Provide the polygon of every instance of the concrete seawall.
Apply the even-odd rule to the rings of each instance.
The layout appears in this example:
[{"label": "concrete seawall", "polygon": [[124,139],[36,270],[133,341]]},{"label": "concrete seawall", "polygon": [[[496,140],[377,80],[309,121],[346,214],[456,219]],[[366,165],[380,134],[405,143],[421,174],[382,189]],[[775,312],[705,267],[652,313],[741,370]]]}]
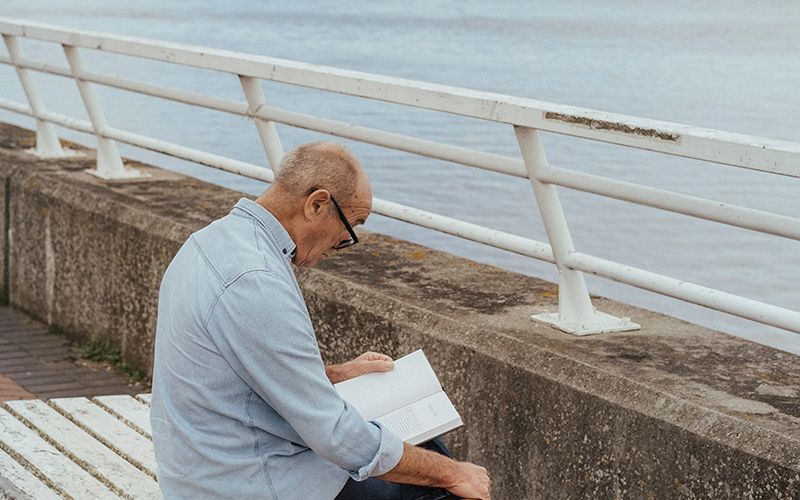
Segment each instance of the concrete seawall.
[{"label": "concrete seawall", "polygon": [[[423,347],[467,425],[447,437],[458,457],[487,465],[494,479],[494,498],[800,498],[800,371],[798,357],[645,310],[596,297],[595,304],[604,311],[630,317],[643,326],[642,331],[576,338],[529,320],[530,313],[555,308],[557,286],[378,234],[363,233],[363,245],[336,255],[315,269],[297,269],[324,356],[330,362],[342,361],[371,348],[395,356]],[[94,165],[92,150],[83,159],[39,160],[22,151],[33,145],[33,132],[0,124],[0,147],[2,284],[11,304],[77,338],[96,337],[119,347],[126,361],[150,371],[159,282],[168,262],[189,234],[228,212],[242,194],[149,166],[135,165],[154,176],[136,181],[102,181],[82,171]]]}]

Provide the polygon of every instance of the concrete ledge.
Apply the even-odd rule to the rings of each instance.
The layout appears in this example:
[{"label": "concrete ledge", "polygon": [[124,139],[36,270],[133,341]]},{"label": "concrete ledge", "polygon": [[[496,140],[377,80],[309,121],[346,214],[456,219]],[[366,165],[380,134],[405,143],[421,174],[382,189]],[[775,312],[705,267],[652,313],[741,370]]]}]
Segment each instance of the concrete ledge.
[{"label": "concrete ledge", "polygon": [[[447,438],[459,456],[485,464],[493,474],[496,498],[797,498],[800,494],[800,373],[798,357],[631,306],[596,297],[596,306],[606,312],[630,317],[643,325],[643,331],[576,338],[530,321],[529,314],[555,308],[556,286],[381,235],[363,233],[364,244],[349,252],[341,252],[317,268],[297,270],[325,357],[333,363],[374,348],[395,356],[422,346],[468,425]],[[106,182],[81,172],[94,164],[92,158],[40,162],[19,150],[33,135],[13,126],[0,126],[0,176],[5,209],[4,284],[13,305],[78,337],[96,336],[120,346],[126,361],[150,369],[158,288],[163,271],[187,235],[228,212],[242,194],[142,165],[154,177],[138,181]]]}]

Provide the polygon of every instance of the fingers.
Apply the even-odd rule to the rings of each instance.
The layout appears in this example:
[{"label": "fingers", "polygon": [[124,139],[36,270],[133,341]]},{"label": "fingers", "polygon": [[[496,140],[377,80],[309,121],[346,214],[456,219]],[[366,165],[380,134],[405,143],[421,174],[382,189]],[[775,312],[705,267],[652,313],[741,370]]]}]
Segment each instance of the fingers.
[{"label": "fingers", "polygon": [[356,359],[345,364],[347,375],[344,379],[345,380],[370,373],[382,372],[386,372],[390,371],[394,368],[394,364],[392,360],[387,361],[383,359],[373,360],[364,359],[363,355]]},{"label": "fingers", "polygon": [[359,358],[370,361],[389,361],[389,362],[393,361],[391,357],[385,354],[368,351],[361,355]]},{"label": "fingers", "polygon": [[370,361],[364,361],[364,369],[370,372],[386,372],[392,370],[395,364],[390,360],[389,361],[383,360],[374,360]]}]

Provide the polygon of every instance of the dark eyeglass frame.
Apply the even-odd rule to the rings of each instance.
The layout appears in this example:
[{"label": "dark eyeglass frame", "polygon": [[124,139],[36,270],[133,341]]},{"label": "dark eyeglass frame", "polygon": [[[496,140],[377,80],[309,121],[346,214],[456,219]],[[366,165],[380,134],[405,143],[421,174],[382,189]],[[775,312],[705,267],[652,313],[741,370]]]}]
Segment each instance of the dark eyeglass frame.
[{"label": "dark eyeglass frame", "polygon": [[[359,242],[358,238],[354,231],[334,197],[330,194],[330,198],[334,205],[340,219],[350,236],[350,240],[343,240],[332,248],[337,250],[351,247]],[[313,186],[309,191],[309,195],[319,189]]]},{"label": "dark eyeglass frame", "polygon": [[330,198],[334,205],[338,213],[339,217],[346,229],[350,236],[350,240],[344,240],[337,244],[333,248],[337,250],[347,248],[353,246],[359,242],[358,238],[349,222],[333,196],[331,194]]}]

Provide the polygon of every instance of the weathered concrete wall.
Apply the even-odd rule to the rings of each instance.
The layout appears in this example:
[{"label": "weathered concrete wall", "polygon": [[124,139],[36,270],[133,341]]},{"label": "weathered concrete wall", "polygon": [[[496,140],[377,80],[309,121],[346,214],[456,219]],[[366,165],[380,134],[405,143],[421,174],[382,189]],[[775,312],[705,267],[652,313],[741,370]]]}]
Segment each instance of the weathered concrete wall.
[{"label": "weathered concrete wall", "polygon": [[[423,347],[468,426],[447,437],[459,457],[487,465],[493,475],[495,498],[796,498],[800,496],[800,372],[797,357],[644,310],[598,298],[595,304],[602,310],[631,317],[644,326],[643,331],[581,338],[566,335],[529,320],[530,313],[555,306],[556,286],[384,236],[364,233],[364,244],[324,261],[318,268],[297,270],[325,357],[335,363],[371,349],[398,355]],[[191,232],[227,213],[241,194],[145,166],[152,179],[106,183],[82,172],[93,160],[38,161],[20,152],[20,144],[30,141],[31,133],[5,125],[0,128],[0,180],[4,181],[3,251],[8,255],[6,287],[13,305],[60,327],[75,338],[95,336],[119,345],[127,361],[150,369],[159,280],[174,253]]]}]

